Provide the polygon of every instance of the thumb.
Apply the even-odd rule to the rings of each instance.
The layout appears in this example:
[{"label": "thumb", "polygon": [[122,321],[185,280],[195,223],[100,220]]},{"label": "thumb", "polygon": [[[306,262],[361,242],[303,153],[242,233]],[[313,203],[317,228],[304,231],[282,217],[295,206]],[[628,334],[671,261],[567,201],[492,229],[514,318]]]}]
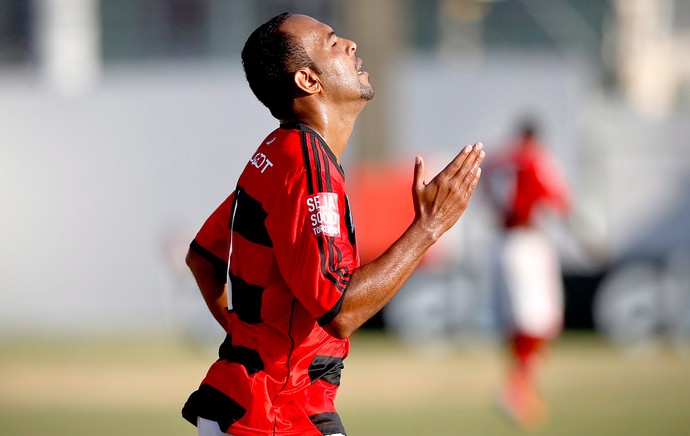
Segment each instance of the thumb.
[{"label": "thumb", "polygon": [[425,184],[424,181],[425,169],[423,160],[420,156],[416,156],[415,162],[414,173],[413,189],[418,195],[423,189]]}]

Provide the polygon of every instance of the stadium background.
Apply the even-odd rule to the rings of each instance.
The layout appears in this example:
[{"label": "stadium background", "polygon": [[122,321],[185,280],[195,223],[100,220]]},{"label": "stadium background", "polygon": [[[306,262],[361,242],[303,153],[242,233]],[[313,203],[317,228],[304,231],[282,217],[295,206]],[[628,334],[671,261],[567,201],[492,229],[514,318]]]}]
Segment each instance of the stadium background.
[{"label": "stadium background", "polygon": [[[131,434],[184,434],[190,430],[176,421],[178,405],[203,372],[218,336],[182,261],[187,244],[210,210],[224,198],[252,150],[275,123],[245,85],[238,54],[248,33],[267,18],[286,9],[313,15],[355,40],[378,95],[361,116],[343,163],[351,183],[388,170],[401,191],[415,152],[441,163],[463,144],[481,140],[489,152],[500,149],[525,114],[540,120],[545,140],[563,162],[576,196],[576,235],[552,223],[563,263],[566,288],[566,336],[554,352],[555,368],[545,386],[556,398],[556,411],[572,418],[554,422],[559,434],[574,433],[582,419],[618,422],[611,434],[632,434],[654,421],[667,431],[641,431],[637,434],[681,434],[690,424],[679,406],[688,403],[687,351],[690,323],[690,4],[681,0],[500,0],[318,0],[229,1],[217,0],[0,0],[0,327],[0,402],[0,433],[26,435],[50,429],[67,434],[92,434],[84,428],[154,420],[166,424]],[[490,213],[479,194],[463,222],[444,241],[391,305],[356,337],[342,399],[358,434],[424,433],[416,426],[445,421],[432,434],[482,434],[509,432],[491,412],[492,370],[500,366],[488,281],[489,249],[495,236]],[[361,379],[400,362],[415,362],[414,389],[431,397],[418,400],[390,390],[374,406],[400,396],[410,402],[376,418]],[[354,218],[365,226],[391,222],[398,215],[377,217],[370,203],[385,211],[393,195],[376,195],[376,182],[353,185]],[[421,424],[402,420],[418,409],[425,410]],[[563,378],[579,383],[577,394],[562,387]],[[446,376],[424,385],[427,374]],[[631,400],[611,410],[614,398]],[[161,390],[158,395],[145,396],[148,386]],[[473,385],[470,372],[485,374]],[[376,241],[369,236],[364,243],[376,250]],[[82,419],[87,427],[69,427]]]}]

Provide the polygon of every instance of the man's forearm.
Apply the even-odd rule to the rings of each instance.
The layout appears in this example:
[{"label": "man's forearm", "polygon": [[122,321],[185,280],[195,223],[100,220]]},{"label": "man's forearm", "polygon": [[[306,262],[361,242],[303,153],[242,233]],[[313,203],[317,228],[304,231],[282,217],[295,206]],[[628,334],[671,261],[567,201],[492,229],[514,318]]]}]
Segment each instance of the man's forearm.
[{"label": "man's forearm", "polygon": [[397,293],[419,264],[427,250],[458,220],[466,208],[479,180],[481,173],[480,165],[484,157],[481,142],[471,146],[467,146],[437,175],[428,183],[424,182],[424,164],[422,158],[417,156],[414,169],[413,200],[415,211],[415,219],[406,231],[383,255],[353,272],[347,288],[338,314],[324,328],[336,337],[347,337],[382,308]]},{"label": "man's forearm", "polygon": [[192,272],[205,302],[211,313],[224,330],[227,330],[227,320],[226,316],[227,308],[227,290],[226,283],[218,280],[218,274],[213,264],[203,257],[191,250],[187,254],[186,261]]},{"label": "man's forearm", "polygon": [[378,258],[358,268],[352,275],[339,313],[336,321],[329,324],[326,328],[333,335],[339,337],[347,337],[385,306],[407,281],[421,261],[428,248],[434,243],[433,238],[417,223],[413,223],[401,237]]}]

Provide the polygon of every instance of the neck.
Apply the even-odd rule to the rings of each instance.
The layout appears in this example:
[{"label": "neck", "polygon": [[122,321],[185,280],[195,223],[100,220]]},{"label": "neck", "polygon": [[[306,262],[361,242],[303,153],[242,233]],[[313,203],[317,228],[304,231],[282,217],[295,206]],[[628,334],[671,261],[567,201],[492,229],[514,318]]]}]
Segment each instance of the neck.
[{"label": "neck", "polygon": [[318,133],[327,144],[339,162],[353,130],[355,122],[361,108],[355,111],[329,110],[329,108],[308,108],[312,110],[297,111],[295,118],[287,121],[294,121],[302,123],[308,126]]}]

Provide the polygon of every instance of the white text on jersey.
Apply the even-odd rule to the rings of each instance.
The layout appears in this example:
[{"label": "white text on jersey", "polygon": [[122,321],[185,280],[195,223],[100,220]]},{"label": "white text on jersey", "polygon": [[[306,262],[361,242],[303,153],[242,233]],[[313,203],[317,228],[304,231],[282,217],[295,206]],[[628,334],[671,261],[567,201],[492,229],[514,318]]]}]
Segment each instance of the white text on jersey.
[{"label": "white text on jersey", "polygon": [[264,153],[257,152],[254,156],[250,161],[252,165],[261,170],[261,173],[264,173],[267,168],[273,166],[273,164],[267,157]]},{"label": "white text on jersey", "polygon": [[340,216],[338,204],[338,193],[318,193],[306,199],[307,210],[311,213],[310,220],[313,232],[316,235],[322,233],[328,236],[340,236]]}]

